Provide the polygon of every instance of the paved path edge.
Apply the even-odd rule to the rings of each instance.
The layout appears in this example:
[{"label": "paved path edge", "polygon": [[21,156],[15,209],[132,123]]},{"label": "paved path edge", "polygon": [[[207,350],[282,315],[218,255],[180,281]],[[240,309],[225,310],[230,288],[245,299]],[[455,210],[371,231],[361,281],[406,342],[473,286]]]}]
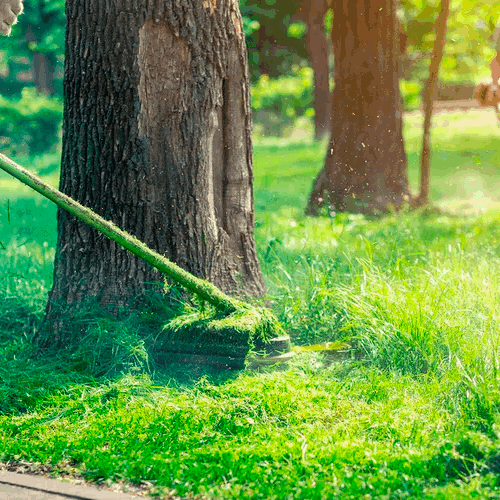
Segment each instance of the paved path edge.
[{"label": "paved path edge", "polygon": [[55,495],[54,500],[60,500],[64,497],[79,500],[144,500],[144,498],[126,493],[115,492],[84,485],[63,482],[55,479],[51,479],[41,476],[37,476],[4,471],[0,471],[0,483],[26,489],[27,493],[26,498],[30,498],[29,491],[38,491]]}]

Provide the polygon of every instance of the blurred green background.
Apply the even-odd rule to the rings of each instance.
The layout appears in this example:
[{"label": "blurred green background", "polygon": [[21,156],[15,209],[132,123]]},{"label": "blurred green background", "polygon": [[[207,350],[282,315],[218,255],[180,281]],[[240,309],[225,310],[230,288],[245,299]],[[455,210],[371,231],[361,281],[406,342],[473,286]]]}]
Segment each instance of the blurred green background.
[{"label": "blurred green background", "polygon": [[[2,38],[0,49],[0,145],[5,153],[12,156],[30,156],[30,163],[46,174],[58,167],[58,156],[53,154],[60,147],[63,93],[64,40],[65,20],[63,0],[36,0],[28,4],[9,38]],[[307,3],[301,0],[241,0],[240,4],[247,41],[252,89],[252,103],[256,137],[292,137],[299,130],[307,135],[312,132],[314,115],[313,94],[314,77],[307,43],[308,27]],[[444,57],[441,68],[437,100],[472,99],[474,84],[489,77],[489,62],[494,54],[491,44],[492,33],[500,16],[500,3],[490,0],[480,2],[465,0],[452,2]],[[417,110],[421,102],[421,93],[427,76],[434,38],[434,24],[439,8],[438,1],[403,0],[398,11],[404,48],[401,54],[401,88],[405,110]],[[324,12],[324,32],[328,41],[333,13],[326,0]],[[329,62],[331,76],[335,61],[330,53]],[[330,77],[330,89],[334,85]]]}]

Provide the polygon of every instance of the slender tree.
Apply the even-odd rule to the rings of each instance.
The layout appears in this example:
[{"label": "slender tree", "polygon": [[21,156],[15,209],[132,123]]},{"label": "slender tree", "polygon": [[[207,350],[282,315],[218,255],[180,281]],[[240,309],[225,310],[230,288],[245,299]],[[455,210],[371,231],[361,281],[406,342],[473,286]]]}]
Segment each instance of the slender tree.
[{"label": "slender tree", "polygon": [[403,206],[410,198],[407,174],[407,163],[402,136],[402,109],[398,78],[399,36],[395,0],[333,0],[334,15],[332,33],[335,57],[333,103],[330,141],[324,167],[315,180],[309,200],[307,212],[316,215],[320,207],[326,204],[336,211],[348,211],[368,213],[383,212]]},{"label": "slender tree", "polygon": [[423,139],[421,157],[421,168],[420,193],[417,201],[419,205],[429,204],[430,178],[431,148],[431,124],[435,89],[438,79],[439,69],[443,54],[446,40],[446,35],[447,21],[449,13],[449,0],[441,0],[441,9],[436,21],[435,27],[436,39],[434,45],[429,72],[429,75],[424,92],[423,101],[424,122],[423,133]]},{"label": "slender tree", "polygon": [[[256,255],[253,232],[251,113],[246,48],[238,5],[235,0],[137,0],[66,0],[67,29],[64,90],[65,94],[61,190],[127,231],[198,277],[207,278],[226,292],[262,294],[264,287]],[[157,272],[63,210],[58,213],[58,238],[53,282],[46,314],[46,323],[55,329],[54,343],[62,340],[56,336],[62,321],[59,311],[96,296],[104,307],[122,306],[162,279]]]}]

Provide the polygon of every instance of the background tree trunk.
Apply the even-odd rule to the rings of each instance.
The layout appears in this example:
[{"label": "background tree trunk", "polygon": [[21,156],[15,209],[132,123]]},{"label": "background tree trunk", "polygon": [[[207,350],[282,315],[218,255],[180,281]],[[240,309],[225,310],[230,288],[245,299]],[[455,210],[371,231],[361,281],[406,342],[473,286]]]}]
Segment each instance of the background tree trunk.
[{"label": "background tree trunk", "polygon": [[[267,25],[267,17],[262,16],[257,34],[257,49],[259,57],[258,62],[259,70],[261,74],[272,75],[276,73],[271,55],[273,43],[275,43],[275,34],[273,34],[271,29]],[[265,11],[268,7],[265,0],[261,0],[259,7]]]},{"label": "background tree trunk", "polygon": [[28,43],[30,48],[35,47],[32,51],[33,71],[33,80],[35,85],[39,91],[49,96],[55,94],[54,83],[54,77],[56,62],[52,54],[42,53],[36,50],[41,37],[44,37],[46,31],[55,17],[54,12],[46,12],[46,3],[40,0],[30,3],[30,14],[36,18],[39,23],[37,26],[27,25],[25,33],[25,38]]},{"label": "background tree trunk", "polygon": [[329,133],[330,129],[331,107],[331,101],[329,85],[329,52],[328,43],[325,31],[324,19],[328,9],[328,4],[327,0],[311,0],[307,5],[305,9],[308,29],[306,41],[312,68],[314,73],[314,82],[315,138],[320,139]]},{"label": "background tree trunk", "polygon": [[[65,98],[61,190],[116,224],[197,276],[208,279],[228,293],[262,295],[264,287],[256,255],[253,232],[251,113],[246,48],[238,6],[235,0],[128,1],[124,0],[66,0],[67,27],[65,71]],[[157,272],[72,216],[59,209],[58,216],[58,238],[53,282],[45,320],[58,331],[58,306],[71,306],[96,296],[102,305],[114,307],[128,304],[130,299],[163,279]]]},{"label": "background tree trunk", "polygon": [[398,34],[394,0],[334,0],[333,5],[334,15],[332,33],[335,57],[333,102],[331,136],[324,167],[316,179],[310,197],[307,212],[315,215],[323,204],[328,204],[335,211],[347,211],[367,213],[383,212],[401,207],[410,197],[407,175],[407,162],[403,144],[401,102],[398,75],[399,33]]},{"label": "background tree trunk", "polygon": [[423,111],[424,115],[423,138],[421,157],[421,168],[420,191],[417,203],[422,206],[429,203],[430,182],[431,148],[431,126],[433,106],[436,85],[438,80],[439,69],[443,55],[446,38],[447,21],[449,12],[449,0],[441,0],[441,9],[436,22],[435,28],[436,38],[433,49],[429,71],[429,75],[423,95]]},{"label": "background tree trunk", "polygon": [[49,96],[55,94],[54,83],[54,76],[55,66],[49,55],[37,52],[33,52],[33,61],[34,83],[38,90]]}]

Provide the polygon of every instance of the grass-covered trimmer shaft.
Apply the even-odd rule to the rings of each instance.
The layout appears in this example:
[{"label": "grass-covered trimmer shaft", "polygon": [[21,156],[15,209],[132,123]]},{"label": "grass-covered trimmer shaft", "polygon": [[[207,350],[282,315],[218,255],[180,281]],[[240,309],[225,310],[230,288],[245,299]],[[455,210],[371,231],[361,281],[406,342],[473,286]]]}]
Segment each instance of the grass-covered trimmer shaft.
[{"label": "grass-covered trimmer shaft", "polygon": [[[106,220],[78,202],[54,188],[4,155],[0,153],[0,168],[80,219],[87,224],[117,243],[173,280],[215,307],[225,317],[209,322],[205,321],[201,322],[194,321],[190,327],[187,323],[182,328],[180,323],[174,330],[177,334],[174,343],[188,348],[192,339],[200,341],[201,329],[215,329],[220,342],[226,336],[224,332],[232,332],[233,342],[228,338],[229,344],[239,344],[241,355],[242,341],[248,343],[258,339],[266,340],[285,333],[273,314],[267,308],[255,307],[228,296],[210,282],[198,278],[178,266],[111,222]],[[197,339],[189,338],[189,329]],[[196,343],[201,349],[202,344]],[[168,350],[168,343],[164,346]]]}]

